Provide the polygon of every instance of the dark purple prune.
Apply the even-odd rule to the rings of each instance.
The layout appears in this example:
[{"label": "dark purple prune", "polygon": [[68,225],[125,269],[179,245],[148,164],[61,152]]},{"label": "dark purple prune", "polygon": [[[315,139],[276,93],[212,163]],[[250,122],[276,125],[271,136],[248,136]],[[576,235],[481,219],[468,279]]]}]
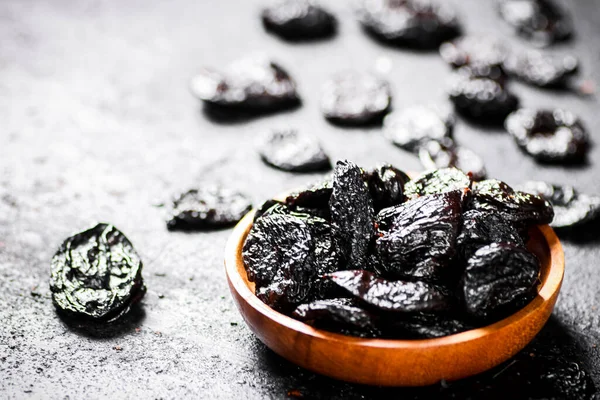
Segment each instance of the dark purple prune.
[{"label": "dark purple prune", "polygon": [[264,162],[272,166],[285,171],[296,172],[306,172],[325,171],[331,169],[331,163],[329,158],[316,139],[300,134],[295,130],[290,129],[288,130],[279,130],[271,132],[263,138],[258,150],[261,157]]},{"label": "dark purple prune", "polygon": [[298,192],[290,194],[285,200],[285,204],[292,210],[307,213],[322,218],[328,221],[331,219],[329,202],[333,191],[333,185],[331,180],[325,180]]},{"label": "dark purple prune", "polygon": [[570,186],[559,186],[544,182],[534,181],[530,181],[518,186],[518,189],[528,193],[532,193],[545,199],[551,203],[555,213],[554,218],[550,224],[554,229],[566,229],[581,226],[600,217],[600,197],[581,194]]},{"label": "dark purple prune", "polygon": [[451,108],[432,105],[430,106],[412,106],[392,113],[386,116],[384,120],[384,128],[383,132],[385,137],[399,147],[409,151],[417,151],[419,147],[431,140],[441,140],[451,136],[454,124],[454,117],[450,109]]},{"label": "dark purple prune", "polygon": [[539,161],[553,163],[572,163],[583,162],[586,158],[589,146],[588,134],[582,124],[573,113],[562,109],[548,110],[541,110],[521,109],[508,116],[505,122],[505,128],[512,135],[519,146],[527,153]]},{"label": "dark purple prune", "polygon": [[570,82],[570,79],[574,76],[578,69],[578,60],[574,56],[543,53],[538,51],[528,50],[529,51],[515,52],[511,53],[505,60],[503,66],[505,71],[509,74],[527,83],[540,87],[566,88]]},{"label": "dark purple prune", "polygon": [[557,5],[551,0],[499,0],[499,13],[504,20],[514,27],[518,34],[532,41],[541,45],[546,45],[569,38],[572,33],[572,25],[571,21]]},{"label": "dark purple prune", "polygon": [[333,192],[330,199],[330,207],[332,226],[332,231],[334,242],[349,268],[363,268],[366,263],[370,244],[375,232],[373,203],[367,186],[363,179],[363,171],[356,165],[348,161],[337,161],[333,183]]},{"label": "dark purple prune", "polygon": [[112,225],[101,223],[94,227],[69,237],[64,241],[52,259],[50,287],[54,304],[58,311],[67,316],[92,321],[111,322],[126,314],[134,304],[141,300],[146,291],[142,276],[142,261],[131,243],[124,234]]},{"label": "dark purple prune", "polygon": [[506,316],[518,310],[534,298],[537,292],[538,277],[540,269],[540,263],[536,256],[524,248],[507,243],[494,243],[490,245],[480,248],[467,262],[460,284],[466,312],[473,317],[485,319],[492,317],[496,318]]},{"label": "dark purple prune", "polygon": [[308,40],[328,37],[335,33],[337,23],[333,15],[318,5],[314,4],[311,0],[283,0],[275,3],[269,7],[264,9],[261,16],[264,27],[269,31],[287,40]]},{"label": "dark purple prune", "polygon": [[400,204],[404,201],[404,196],[403,191],[404,186],[410,179],[405,173],[389,164],[383,164],[366,173],[366,179],[373,202],[375,211],[378,211],[384,208]]},{"label": "dark purple prune", "polygon": [[502,64],[508,53],[506,45],[500,40],[493,37],[482,35],[472,35],[459,38],[451,42],[443,43],[440,47],[440,54],[443,60],[454,68],[458,68],[464,66],[472,66],[479,69],[486,67],[493,69],[501,69]]},{"label": "dark purple prune", "polygon": [[460,31],[460,25],[456,14],[453,9],[442,1],[428,0],[361,0],[358,5],[358,11],[359,19],[365,29],[376,38],[392,45],[429,49],[435,48],[444,41],[456,36]]},{"label": "dark purple prune", "polygon": [[388,82],[370,73],[360,73],[352,71],[347,71],[337,75],[332,79],[326,82],[324,86],[321,101],[321,109],[325,117],[332,122],[344,125],[362,125],[380,121],[390,108],[391,102],[391,90]]},{"label": "dark purple prune", "polygon": [[285,108],[296,104],[300,101],[296,91],[296,84],[289,75],[281,66],[262,57],[248,57],[236,61],[229,65],[222,73],[214,70],[206,68],[193,78],[191,84],[192,93],[201,100],[210,105],[222,107],[246,109],[258,111]]},{"label": "dark purple prune", "polygon": [[432,312],[446,310],[452,305],[452,296],[447,290],[439,286],[420,281],[413,282],[407,281],[390,281],[379,278],[373,273],[362,270],[353,270],[349,271],[339,271],[326,275],[327,278],[346,291],[362,301],[380,310],[402,313]]},{"label": "dark purple prune", "polygon": [[405,184],[404,189],[404,195],[409,200],[428,195],[454,191],[456,190],[463,191],[471,186],[471,179],[463,172],[455,168],[445,168],[437,170],[424,172]]},{"label": "dark purple prune", "polygon": [[491,66],[483,64],[471,64],[458,68],[456,71],[457,74],[464,77],[468,79],[477,78],[481,78],[493,80],[503,86],[506,84],[506,75],[502,67],[498,66]]},{"label": "dark purple prune", "polygon": [[230,226],[238,222],[244,215],[250,211],[252,207],[250,201],[245,195],[217,185],[209,185],[196,189],[191,189],[176,197],[173,201],[170,218],[167,222],[167,228],[170,230],[205,230],[216,229]]},{"label": "dark purple prune", "polygon": [[481,180],[486,178],[486,170],[482,158],[473,151],[464,147],[456,145],[452,139],[447,139],[440,141],[431,141],[419,149],[419,157],[422,164],[425,169],[432,169],[454,167],[470,175],[473,180]]},{"label": "dark purple prune", "polygon": [[381,262],[375,267],[382,268],[379,272],[386,276],[434,281],[442,278],[450,268],[452,259],[456,253],[456,239],[460,225],[462,212],[462,191],[456,190],[451,192],[434,194],[420,197],[397,206],[385,209],[378,214],[377,221],[379,227],[375,250]]},{"label": "dark purple prune", "polygon": [[551,223],[554,216],[554,212],[551,204],[546,200],[538,196],[528,193],[516,191],[504,182],[492,179],[482,181],[473,183],[472,197],[470,208],[482,211],[493,212],[501,216],[507,221],[521,223],[542,225]]},{"label": "dark purple prune", "polygon": [[412,339],[429,339],[447,336],[462,332],[473,328],[472,325],[454,315],[447,312],[443,315],[432,313],[418,313],[394,318],[389,314],[382,318],[379,327],[385,337],[393,338]]},{"label": "dark purple prune", "polygon": [[280,201],[272,199],[269,199],[262,203],[262,204],[256,211],[253,219],[253,223],[264,215],[268,215],[274,208],[285,205],[284,204],[284,203]]}]

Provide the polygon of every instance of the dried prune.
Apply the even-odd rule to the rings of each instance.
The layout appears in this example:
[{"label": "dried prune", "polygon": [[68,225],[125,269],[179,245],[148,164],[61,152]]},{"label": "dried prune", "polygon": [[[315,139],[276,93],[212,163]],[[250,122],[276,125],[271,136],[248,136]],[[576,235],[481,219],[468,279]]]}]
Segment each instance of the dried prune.
[{"label": "dried prune", "polygon": [[506,316],[522,307],[535,296],[540,266],[538,258],[524,248],[507,243],[494,243],[490,245],[480,248],[467,262],[461,281],[461,289],[464,300],[465,310],[471,315],[477,318],[484,318]]},{"label": "dried prune", "polygon": [[264,215],[268,215],[271,211],[273,209],[277,207],[275,206],[280,206],[284,205],[284,203],[280,201],[272,199],[271,199],[264,201],[259,208],[255,211],[253,222],[257,222],[255,221],[260,218]]},{"label": "dried prune", "polygon": [[321,100],[321,109],[325,117],[332,122],[344,125],[362,125],[379,121],[389,110],[391,102],[391,90],[389,84],[384,80],[370,73],[360,73],[353,71],[347,71],[337,75],[325,83]]},{"label": "dried prune", "polygon": [[388,336],[392,338],[402,335],[403,338],[410,339],[428,339],[446,336],[462,332],[474,328],[471,324],[459,318],[459,316],[446,312],[443,316],[438,313],[419,313],[403,316],[400,318],[394,318],[388,313],[385,318],[381,318],[380,328],[384,336]]},{"label": "dried prune", "polygon": [[366,174],[366,177],[370,193],[373,200],[375,211],[379,211],[383,208],[389,207],[400,204],[404,201],[404,186],[410,179],[405,173],[389,164],[384,164],[378,166]]},{"label": "dried prune", "polygon": [[431,141],[419,149],[419,157],[422,164],[426,169],[432,169],[453,167],[461,170],[470,175],[473,180],[481,180],[486,178],[486,170],[482,158],[473,151],[464,147],[456,145],[452,139],[446,138],[445,140],[439,141]]},{"label": "dried prune", "polygon": [[259,56],[239,59],[231,64],[222,72],[207,68],[202,69],[199,74],[192,79],[191,86],[192,93],[209,105],[227,108],[247,109],[256,111],[286,108],[297,104],[299,100],[296,90],[296,84],[285,70],[277,64]]},{"label": "dried prune", "polygon": [[428,49],[434,48],[444,41],[456,36],[460,31],[459,21],[454,10],[442,1],[426,0],[363,0],[359,2],[358,11],[359,18],[364,28],[377,39],[395,45]]},{"label": "dried prune", "polygon": [[59,312],[71,317],[94,321],[114,321],[129,311],[130,307],[143,297],[146,291],[142,276],[142,261],[131,243],[124,234],[112,225],[101,223],[92,228],[76,234],[66,239],[52,258],[50,287],[54,304]]},{"label": "dried prune", "polygon": [[309,172],[331,170],[331,163],[329,158],[316,139],[301,134],[294,130],[279,130],[271,132],[264,137],[259,147],[259,153],[264,162],[281,170],[295,172]]},{"label": "dried prune", "polygon": [[522,36],[534,42],[542,45],[546,45],[569,38],[572,33],[572,23],[563,10],[556,5],[553,0],[499,0],[499,12],[503,19],[511,25]]},{"label": "dried prune", "polygon": [[483,64],[471,64],[459,68],[455,71],[458,75],[463,76],[468,79],[471,78],[480,78],[489,79],[497,82],[503,86],[506,84],[506,75],[502,67],[498,66],[491,66]]},{"label": "dried prune", "polygon": [[376,251],[381,262],[378,267],[384,269],[380,273],[390,277],[413,278],[433,281],[442,279],[447,272],[451,259],[456,255],[456,239],[460,225],[462,212],[462,191],[456,190],[451,192],[434,194],[420,197],[397,206],[382,210],[378,215],[377,220],[379,228],[376,243]]},{"label": "dried prune", "polygon": [[541,87],[545,87],[566,88],[569,84],[571,79],[578,70],[578,61],[574,56],[543,53],[538,51],[529,50],[520,52],[512,52],[505,60],[503,66],[505,71],[509,74],[530,84]]},{"label": "dried prune", "polygon": [[539,181],[530,181],[518,186],[518,189],[525,192],[534,194],[547,200],[552,204],[555,214],[554,218],[550,224],[554,229],[566,229],[583,225],[600,217],[600,197],[582,194],[570,186],[561,186]]},{"label": "dried prune", "polygon": [[336,165],[333,186],[333,192],[330,199],[330,207],[334,242],[345,260],[349,268],[363,268],[366,263],[370,242],[375,232],[373,203],[367,186],[363,179],[363,171],[356,165],[348,161],[338,161]]},{"label": "dried prune", "polygon": [[326,275],[327,278],[360,300],[380,310],[404,313],[431,312],[445,310],[450,307],[452,298],[449,292],[441,286],[419,281],[414,282],[406,281],[390,281],[376,277],[373,273],[362,270],[353,270],[349,271],[339,271]]},{"label": "dried prune", "polygon": [[451,136],[454,123],[454,117],[450,109],[446,107],[432,105],[430,106],[412,106],[399,111],[394,112],[386,116],[384,120],[384,136],[398,146],[409,151],[416,151],[421,146],[431,140],[441,140]]},{"label": "dried prune", "polygon": [[539,161],[551,163],[576,163],[585,161],[589,145],[588,133],[575,115],[568,111],[560,109],[550,110],[541,110],[521,109],[508,116],[505,122],[505,128],[514,138],[519,146],[527,153]]},{"label": "dried prune", "polygon": [[305,40],[329,37],[335,32],[336,26],[336,21],[333,15],[318,5],[314,4],[311,0],[280,0],[262,11],[262,20],[263,24],[267,30],[287,40]]},{"label": "dried prune", "polygon": [[242,194],[218,185],[209,185],[202,187],[189,190],[176,197],[173,201],[170,218],[167,222],[167,228],[170,230],[205,230],[216,229],[230,226],[238,222],[251,208],[251,202],[246,196]]},{"label": "dried prune", "polygon": [[285,203],[291,210],[307,213],[324,219],[329,221],[331,219],[329,203],[333,190],[333,184],[331,180],[326,180],[312,185],[307,188],[307,189],[291,194],[286,198]]},{"label": "dried prune", "polygon": [[404,190],[404,194],[407,199],[414,199],[422,196],[447,192],[458,190],[463,191],[471,186],[471,179],[463,172],[455,168],[444,168],[437,170],[424,172],[405,184]]},{"label": "dried prune", "polygon": [[482,35],[476,36],[472,35],[462,37],[450,42],[443,43],[440,47],[440,54],[443,60],[455,68],[466,66],[474,66],[481,69],[485,67],[492,69],[501,69],[504,60],[508,53],[507,48],[503,42],[493,37]]}]

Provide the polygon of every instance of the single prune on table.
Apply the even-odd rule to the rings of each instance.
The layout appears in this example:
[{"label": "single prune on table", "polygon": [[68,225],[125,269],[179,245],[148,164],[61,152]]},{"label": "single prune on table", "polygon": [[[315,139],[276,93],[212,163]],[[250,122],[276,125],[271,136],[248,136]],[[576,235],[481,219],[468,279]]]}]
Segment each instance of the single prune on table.
[{"label": "single prune on table", "polygon": [[405,108],[387,115],[384,120],[384,136],[398,146],[409,151],[417,151],[419,147],[431,140],[441,140],[451,136],[454,123],[454,117],[449,107],[445,107],[434,105],[424,106],[420,105]]},{"label": "single prune on table", "polygon": [[335,17],[330,13],[310,0],[281,0],[274,3],[270,6],[264,9],[261,16],[264,27],[269,31],[287,40],[308,40],[329,37],[335,32],[337,23]]},{"label": "single prune on table", "polygon": [[321,103],[321,109],[325,117],[332,122],[344,125],[362,125],[380,121],[390,108],[392,95],[388,82],[371,73],[361,73],[354,71],[346,71],[337,75],[325,83],[322,94]]},{"label": "single prune on table", "polygon": [[131,307],[143,297],[146,291],[142,276],[142,261],[131,243],[122,232],[110,224],[100,223],[94,227],[67,238],[62,244],[52,259],[50,287],[54,304],[59,312],[67,316],[92,321],[114,321],[129,311]]},{"label": "single prune on table", "polygon": [[572,24],[570,19],[564,12],[553,0],[499,0],[499,12],[502,18],[508,23],[515,28],[518,34],[540,45],[546,45],[569,38],[572,33]]},{"label": "single prune on table", "polygon": [[299,133],[295,130],[289,129],[272,131],[263,137],[258,150],[261,157],[264,162],[272,166],[285,171],[296,172],[304,172],[325,171],[331,169],[331,163],[329,158],[316,139],[310,137]]},{"label": "single prune on table", "polygon": [[206,230],[217,229],[230,226],[238,222],[252,208],[250,200],[244,195],[227,188],[218,185],[206,184],[208,185],[195,189],[191,189],[176,197],[173,201],[167,226],[168,230]]},{"label": "single prune on table", "polygon": [[566,88],[578,69],[578,59],[571,55],[562,55],[546,53],[531,50],[525,51],[516,51],[511,53],[504,61],[503,67],[507,73],[525,82],[536,86],[543,87]]},{"label": "single prune on table", "polygon": [[466,312],[477,318],[501,317],[506,316],[516,311],[532,300],[536,293],[540,264],[537,257],[524,248],[507,243],[493,243],[493,244],[480,248],[467,262],[461,281],[461,288]]},{"label": "single prune on table", "polygon": [[462,171],[456,168],[445,168],[436,170],[423,172],[404,185],[404,194],[407,199],[414,199],[422,196],[447,192],[458,190],[461,191],[471,187],[471,178]]},{"label": "single prune on table", "polygon": [[378,211],[384,208],[400,204],[404,201],[404,186],[410,179],[407,174],[389,164],[383,164],[366,173],[366,178],[371,196],[372,197],[375,211]]},{"label": "single prune on table", "polygon": [[325,180],[325,181],[314,184],[303,190],[298,191],[287,196],[284,203],[292,210],[307,213],[324,219],[330,221],[331,219],[329,202],[333,191],[333,185],[332,180]]},{"label": "single prune on table", "polygon": [[459,190],[434,194],[420,197],[397,206],[382,210],[377,216],[378,232],[375,249],[381,262],[374,267],[382,269],[379,273],[392,278],[404,278],[437,281],[452,272],[451,261],[456,254],[456,240],[461,222],[463,192]]},{"label": "single prune on table", "polygon": [[505,128],[512,135],[519,146],[527,153],[539,161],[550,163],[579,163],[585,161],[589,146],[588,134],[578,118],[572,113],[563,109],[545,110],[520,109],[508,116],[505,122]]},{"label": "single prune on table", "polygon": [[433,169],[453,167],[459,169],[468,174],[474,180],[481,180],[486,178],[486,170],[482,158],[473,151],[467,148],[457,145],[450,137],[440,141],[430,141],[419,149],[419,157],[421,162],[425,169]]},{"label": "single prune on table", "polygon": [[191,88],[193,94],[208,105],[226,108],[246,109],[256,111],[264,111],[285,108],[295,105],[300,101],[296,91],[296,84],[285,70],[277,64],[263,57],[256,57],[241,58],[234,62],[221,72],[208,68],[204,68],[192,79]]},{"label": "single prune on table", "polygon": [[362,268],[366,264],[370,243],[375,234],[373,202],[367,185],[363,179],[363,172],[356,164],[346,161],[337,161],[333,183],[333,190],[330,200],[330,207],[332,226],[332,231],[334,242],[349,268]]},{"label": "single prune on table", "polygon": [[388,336],[392,338],[398,337],[399,333],[406,339],[427,339],[447,336],[465,331],[474,328],[474,326],[460,318],[454,313],[446,311],[444,315],[437,313],[419,313],[408,315],[404,315],[394,318],[388,313],[385,317],[380,319],[378,325],[384,336]]},{"label": "single prune on table", "polygon": [[414,282],[406,281],[389,281],[378,277],[369,271],[359,270],[352,270],[348,271],[339,271],[326,275],[328,279],[358,299],[380,310],[404,313],[431,312],[449,309],[452,300],[450,292],[441,286],[419,281]]},{"label": "single prune on table", "polygon": [[483,35],[468,35],[457,39],[451,42],[443,43],[440,47],[440,54],[443,60],[455,68],[466,66],[474,66],[479,69],[486,67],[493,69],[501,69],[503,62],[509,52],[504,42],[494,37]]},{"label": "single prune on table", "polygon": [[394,45],[427,49],[436,48],[441,43],[456,36],[460,31],[460,25],[456,14],[453,9],[442,1],[430,0],[361,0],[358,4],[358,13],[359,19],[366,31],[379,40]]},{"label": "single prune on table", "polygon": [[566,229],[581,226],[600,217],[600,196],[592,196],[580,193],[574,188],[570,186],[561,186],[539,181],[528,181],[518,186],[519,190],[539,196],[547,200],[552,204],[555,214],[554,218],[550,224],[554,229]]}]

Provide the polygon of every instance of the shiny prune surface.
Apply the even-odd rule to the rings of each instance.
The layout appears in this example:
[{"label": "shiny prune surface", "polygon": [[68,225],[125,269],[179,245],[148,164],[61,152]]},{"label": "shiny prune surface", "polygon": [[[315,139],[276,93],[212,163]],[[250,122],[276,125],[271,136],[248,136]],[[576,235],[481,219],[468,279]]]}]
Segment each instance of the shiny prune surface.
[{"label": "shiny prune surface", "polygon": [[474,328],[473,324],[466,321],[455,313],[446,311],[444,315],[437,313],[416,313],[408,315],[393,316],[388,313],[385,317],[380,319],[379,324],[381,331],[384,336],[391,335],[391,337],[397,336],[400,331],[403,337],[409,339],[426,339],[442,337],[462,332]]},{"label": "shiny prune surface", "polygon": [[571,55],[562,55],[530,50],[520,52],[516,51],[512,52],[504,61],[503,67],[508,74],[534,86],[543,87],[565,88],[568,86],[570,78],[574,76],[578,69],[578,59]]},{"label": "shiny prune surface", "polygon": [[201,187],[189,190],[181,194],[174,199],[171,206],[169,218],[167,222],[167,228],[170,230],[206,230],[217,229],[230,226],[238,222],[252,207],[250,200],[243,194],[219,185],[208,184]]},{"label": "shiny prune surface", "polygon": [[329,12],[317,4],[310,0],[280,0],[264,9],[261,16],[264,27],[269,31],[284,39],[296,41],[324,38],[328,37],[335,33],[337,23],[335,17]]},{"label": "shiny prune surface", "polygon": [[284,129],[272,131],[265,135],[259,145],[258,151],[263,161],[269,165],[285,171],[296,172],[303,172],[326,171],[331,169],[331,163],[329,158],[317,140],[292,129]]},{"label": "shiny prune surface", "polygon": [[450,42],[443,43],[440,47],[440,54],[443,60],[450,65],[455,68],[466,66],[474,66],[481,69],[485,67],[492,68],[501,68],[504,61],[508,54],[508,50],[504,42],[494,37],[483,35],[467,35]]},{"label": "shiny prune surface", "polygon": [[129,311],[131,307],[143,297],[146,291],[142,275],[143,264],[138,254],[131,243],[122,232],[110,224],[100,223],[94,227],[71,236],[64,241],[52,259],[50,285],[53,302],[58,311],[65,316],[89,321],[108,322],[114,321]]},{"label": "shiny prune surface", "polygon": [[376,212],[384,208],[400,204],[404,201],[404,186],[410,179],[407,174],[389,164],[383,164],[366,173],[366,178],[371,196],[373,200],[374,208]]},{"label": "shiny prune surface", "polygon": [[285,204],[292,210],[306,213],[331,221],[330,207],[329,205],[331,196],[333,192],[333,185],[332,180],[327,180],[310,185],[305,189],[293,193],[286,197]]},{"label": "shiny prune surface", "polygon": [[487,172],[483,160],[477,153],[465,147],[459,146],[450,138],[440,141],[430,141],[419,149],[419,158],[422,164],[425,169],[451,168],[456,168],[466,173],[474,180],[480,180],[485,179]]},{"label": "shiny prune surface", "polygon": [[471,178],[462,171],[456,168],[444,168],[436,170],[423,172],[405,184],[404,190],[404,194],[407,199],[415,199],[421,196],[436,194],[453,191],[463,191],[471,186]]},{"label": "shiny prune surface", "polygon": [[508,116],[505,122],[505,128],[513,137],[522,150],[539,161],[549,163],[580,163],[585,161],[589,147],[589,136],[583,125],[572,112],[561,109],[543,110],[521,109]]}]

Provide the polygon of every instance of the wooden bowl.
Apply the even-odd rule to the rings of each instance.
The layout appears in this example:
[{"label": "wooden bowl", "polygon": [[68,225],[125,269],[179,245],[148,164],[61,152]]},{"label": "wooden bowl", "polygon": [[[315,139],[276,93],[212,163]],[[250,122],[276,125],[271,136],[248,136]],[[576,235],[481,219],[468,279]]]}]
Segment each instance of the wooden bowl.
[{"label": "wooden bowl", "polygon": [[541,282],[538,296],[524,308],[511,316],[488,326],[440,338],[419,340],[362,339],[333,333],[318,329],[274,311],[255,296],[254,283],[248,281],[242,258],[242,248],[253,221],[254,212],[250,212],[236,226],[226,246],[225,264],[229,287],[239,310],[247,324],[257,337],[272,350],[292,362],[306,369],[341,380],[364,384],[386,386],[421,386],[433,384],[442,380],[457,380],[483,372],[510,358],[527,345],[542,328],[551,314],[561,286],[564,272],[564,254],[560,243],[553,230],[548,225],[532,228],[528,249],[537,255],[541,263]]}]

